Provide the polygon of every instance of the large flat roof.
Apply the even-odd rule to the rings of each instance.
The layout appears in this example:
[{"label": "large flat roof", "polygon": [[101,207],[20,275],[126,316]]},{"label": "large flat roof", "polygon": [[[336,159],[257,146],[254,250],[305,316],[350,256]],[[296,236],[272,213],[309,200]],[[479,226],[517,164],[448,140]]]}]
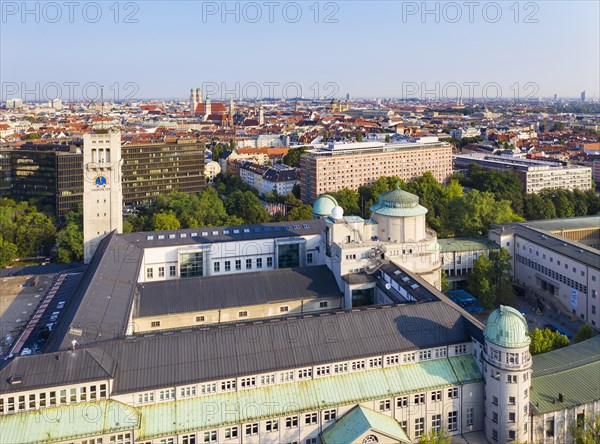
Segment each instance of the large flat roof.
[{"label": "large flat roof", "polygon": [[249,306],[274,302],[326,297],[342,297],[334,276],[326,265],[321,265],[290,269],[281,269],[183,279],[178,279],[149,283],[140,283],[137,287],[139,295],[136,299],[134,318],[211,310],[233,307]]},{"label": "large flat roof", "polygon": [[[115,363],[113,394],[127,393],[259,374],[416,350],[472,341],[473,331],[481,329],[449,303],[440,301],[392,306],[378,306],[241,323],[150,334],[99,342],[85,348],[97,356],[102,356],[105,362]],[[62,365],[74,351],[67,350],[50,354],[16,357],[10,365],[0,370],[0,393],[28,390],[47,380],[54,385],[69,384],[83,372],[85,362],[74,362],[67,372],[62,371]],[[7,382],[17,369],[23,381],[13,387]],[[94,366],[100,374],[103,367]]]}]

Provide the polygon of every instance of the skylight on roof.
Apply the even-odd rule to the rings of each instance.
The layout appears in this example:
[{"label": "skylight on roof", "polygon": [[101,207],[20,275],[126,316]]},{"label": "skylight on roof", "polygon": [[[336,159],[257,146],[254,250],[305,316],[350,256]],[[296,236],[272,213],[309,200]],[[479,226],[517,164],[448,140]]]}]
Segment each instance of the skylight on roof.
[{"label": "skylight on roof", "polygon": [[310,228],[310,225],[306,224],[303,224],[303,228],[308,229]]},{"label": "skylight on roof", "polygon": [[274,231],[280,231],[281,229],[281,227],[279,226],[275,226],[274,229]]},{"label": "skylight on roof", "polygon": [[293,228],[296,229],[300,229],[300,225],[294,225]]},{"label": "skylight on roof", "polygon": [[254,230],[255,233],[259,233],[260,231],[260,227],[255,227]]},{"label": "skylight on roof", "polygon": [[244,231],[243,229],[244,233],[250,233],[250,229],[244,229]]},{"label": "skylight on roof", "polygon": [[147,238],[147,240],[154,240],[154,236],[152,235],[148,235]]},{"label": "skylight on roof", "polygon": [[191,237],[197,237],[198,235],[198,233],[194,232],[192,234],[191,232]]},{"label": "skylight on roof", "polygon": [[181,233],[180,236],[180,238],[186,238],[187,236],[187,234],[185,233]]},{"label": "skylight on roof", "polygon": [[165,235],[158,235],[157,239],[158,238],[160,240],[165,239]]},{"label": "skylight on roof", "polygon": [[216,236],[219,235],[219,231],[212,231],[212,235]]},{"label": "skylight on roof", "polygon": [[269,232],[271,230],[270,227],[265,227],[263,228],[264,232]]},{"label": "skylight on roof", "polygon": [[223,233],[225,235],[231,234],[230,233],[230,231],[228,230],[223,230],[222,234]]},{"label": "skylight on roof", "polygon": [[285,230],[290,230],[290,226],[285,226],[285,228],[284,226]]},{"label": "skylight on roof", "polygon": [[169,234],[169,239],[173,239],[177,237],[176,236],[175,234]]},{"label": "skylight on roof", "polygon": [[233,232],[235,234],[239,234],[240,233],[239,229],[234,229]]},{"label": "skylight on roof", "polygon": [[209,233],[207,232],[202,232],[202,236],[208,236]]}]

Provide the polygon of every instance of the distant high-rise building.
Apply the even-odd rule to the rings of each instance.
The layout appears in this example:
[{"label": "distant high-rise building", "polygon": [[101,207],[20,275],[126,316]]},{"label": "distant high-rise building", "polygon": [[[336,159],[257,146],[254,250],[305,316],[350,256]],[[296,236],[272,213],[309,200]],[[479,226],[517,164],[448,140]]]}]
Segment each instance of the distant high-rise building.
[{"label": "distant high-rise building", "polygon": [[586,98],[586,94],[585,90],[580,93],[580,100],[581,102],[585,102]]},{"label": "distant high-rise building", "polygon": [[554,101],[557,101],[558,96],[556,95],[558,94],[554,94]]},{"label": "distant high-rise building", "polygon": [[429,170],[439,182],[445,182],[452,173],[452,145],[434,138],[407,143],[395,143],[387,144],[380,142],[333,143],[324,148],[309,150],[301,156],[300,166],[301,172],[301,197],[304,202],[311,203],[323,194],[339,191],[344,188],[357,190],[360,186],[372,184],[382,176],[397,176],[406,181],[422,175]]},{"label": "distant high-rise building", "polygon": [[350,93],[347,93],[346,96],[346,100],[349,101],[350,99]]}]

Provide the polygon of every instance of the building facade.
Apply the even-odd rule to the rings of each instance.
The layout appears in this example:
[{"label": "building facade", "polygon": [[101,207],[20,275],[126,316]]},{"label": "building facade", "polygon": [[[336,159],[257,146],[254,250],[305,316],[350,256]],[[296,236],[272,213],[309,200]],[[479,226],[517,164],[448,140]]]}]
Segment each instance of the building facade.
[{"label": "building facade", "polygon": [[502,247],[506,248],[513,258],[512,269],[513,281],[538,298],[552,307],[587,322],[597,331],[600,327],[600,253],[597,248],[600,243],[600,215],[575,218],[525,222],[501,225],[490,230],[489,238]]},{"label": "building facade", "polygon": [[[81,145],[58,145],[26,144],[21,147],[0,149],[0,177],[7,196],[20,200],[33,199],[53,209],[60,218],[83,203],[83,173],[82,169],[83,157]],[[192,193],[201,192],[205,187],[203,148],[198,143],[181,140],[173,143],[122,144],[123,200],[126,205],[134,205],[155,199],[159,195],[173,191]]]},{"label": "building facade", "polygon": [[445,182],[452,173],[452,149],[450,144],[438,141],[435,137],[412,142],[387,144],[379,142],[343,143],[332,143],[325,148],[310,150],[302,155],[300,163],[301,197],[304,202],[313,203],[320,195],[346,188],[357,190],[360,186],[372,184],[381,176],[397,176],[406,181],[420,176],[429,171],[440,182]]}]

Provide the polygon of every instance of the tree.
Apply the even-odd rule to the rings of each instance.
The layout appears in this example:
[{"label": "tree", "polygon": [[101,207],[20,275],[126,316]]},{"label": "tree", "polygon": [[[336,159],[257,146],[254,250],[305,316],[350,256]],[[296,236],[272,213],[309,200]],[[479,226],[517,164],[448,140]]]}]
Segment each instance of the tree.
[{"label": "tree", "polygon": [[6,240],[0,234],[0,267],[3,267],[7,265],[17,258],[17,254],[18,250],[17,246],[13,243]]},{"label": "tree", "polygon": [[600,443],[600,415],[593,414],[589,415],[586,414],[583,421],[576,421],[578,423],[570,424],[568,429],[570,434],[573,438],[575,444],[595,444]]},{"label": "tree", "polygon": [[228,213],[238,217],[248,224],[258,224],[270,221],[270,216],[256,195],[249,191],[245,192],[237,190],[225,199],[225,207]]},{"label": "tree", "polygon": [[308,220],[313,218],[312,210],[312,206],[308,205],[303,205],[296,207],[292,208],[285,216],[285,220],[290,221],[304,220]]},{"label": "tree", "polygon": [[550,199],[545,199],[537,194],[526,195],[525,202],[525,216],[527,220],[539,220],[556,218],[556,210],[553,203]]},{"label": "tree", "polygon": [[284,155],[282,160],[283,164],[291,166],[295,166],[299,165],[300,160],[300,156],[307,150],[307,147],[299,147],[290,149],[286,155]]},{"label": "tree", "polygon": [[82,229],[74,222],[70,222],[61,230],[60,230],[57,236],[58,249],[57,254],[58,261],[64,263],[71,263],[83,261],[84,246]]},{"label": "tree", "polygon": [[363,136],[362,132],[358,131],[357,131],[355,135],[357,143],[358,142],[362,142],[363,140]]},{"label": "tree", "polygon": [[493,307],[496,298],[495,289],[490,277],[493,272],[493,263],[484,253],[473,263],[473,269],[469,274],[467,280],[467,288],[479,301],[481,305],[487,308]]},{"label": "tree", "polygon": [[15,242],[17,246],[20,257],[26,257],[49,254],[55,242],[56,230],[51,219],[43,214],[37,212],[35,209],[26,214],[17,218],[16,223]]},{"label": "tree", "polygon": [[504,223],[524,220],[513,212],[509,201],[505,200],[497,200],[492,192],[481,192],[477,190],[472,190],[458,198],[454,199],[448,203],[446,227],[457,236],[470,236],[481,235],[487,232],[492,224]]},{"label": "tree", "polygon": [[546,328],[542,330],[537,328],[530,332],[529,335],[531,339],[530,348],[530,352],[532,355],[536,355],[561,348],[569,345],[569,341],[566,336],[558,332],[550,330]]},{"label": "tree", "polygon": [[589,324],[585,323],[584,325],[580,327],[574,337],[574,341],[577,343],[591,338],[594,336],[594,332]]},{"label": "tree", "polygon": [[446,274],[445,270],[441,270],[441,286],[442,292],[447,293],[449,289],[450,283],[447,273]]},{"label": "tree", "polygon": [[448,436],[444,430],[440,429],[436,431],[432,429],[425,435],[421,436],[419,443],[423,444],[450,444],[451,440],[451,436]]},{"label": "tree", "polygon": [[337,192],[331,193],[327,193],[335,198],[338,203],[344,210],[344,215],[360,215],[361,213],[359,205],[359,195],[357,191],[345,188]]},{"label": "tree", "polygon": [[151,226],[153,231],[173,230],[177,230],[181,228],[181,225],[175,214],[171,213],[165,213],[161,212],[153,215],[151,221]]}]

